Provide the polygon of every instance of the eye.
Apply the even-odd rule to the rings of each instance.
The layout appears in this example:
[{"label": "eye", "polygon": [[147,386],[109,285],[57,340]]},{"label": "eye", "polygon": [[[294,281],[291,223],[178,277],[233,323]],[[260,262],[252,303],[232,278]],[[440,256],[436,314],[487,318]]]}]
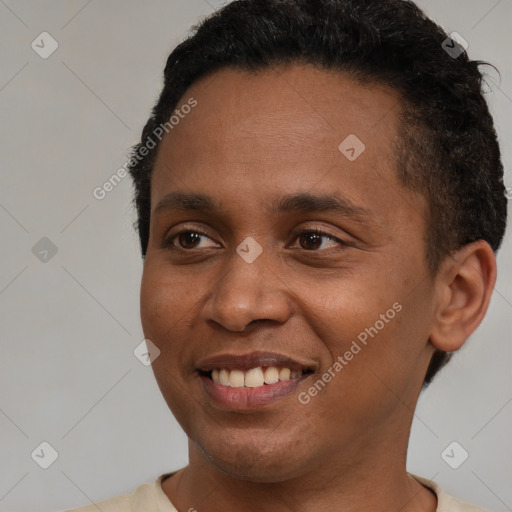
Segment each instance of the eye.
[{"label": "eye", "polygon": [[[196,245],[203,237],[210,238],[207,234],[200,230],[195,229],[193,230],[183,230],[173,235],[164,241],[163,248],[180,249],[184,250],[201,248]],[[179,244],[178,246],[173,242],[177,240]]]},{"label": "eye", "polygon": [[[171,236],[164,241],[163,248],[183,250],[202,249],[197,245],[203,237],[212,240],[206,233],[198,229],[190,230],[185,229]],[[314,228],[300,231],[294,234],[294,240],[299,239],[309,247],[301,247],[308,251],[316,251],[322,247],[322,239],[327,239],[335,243],[335,245],[348,246],[347,243],[321,230]]]},{"label": "eye", "polygon": [[311,252],[311,250],[315,251],[322,246],[322,238],[327,239],[334,242],[338,245],[344,246],[348,246],[348,244],[337,238],[329,234],[318,229],[309,229],[298,232],[295,236],[295,239],[299,239],[310,247],[304,249]]}]

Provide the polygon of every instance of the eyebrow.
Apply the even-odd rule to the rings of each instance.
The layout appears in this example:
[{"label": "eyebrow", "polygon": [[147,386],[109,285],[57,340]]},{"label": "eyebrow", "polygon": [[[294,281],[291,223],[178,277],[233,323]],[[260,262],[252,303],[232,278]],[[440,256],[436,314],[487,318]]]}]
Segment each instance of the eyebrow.
[{"label": "eyebrow", "polygon": [[[356,205],[346,198],[334,195],[319,195],[306,192],[286,195],[273,202],[266,209],[267,213],[276,214],[318,212],[335,213],[361,222],[372,216],[369,210],[360,206]],[[163,211],[197,211],[214,212],[223,210],[221,204],[215,199],[207,195],[198,193],[187,193],[175,191],[168,194],[158,203],[153,212],[153,216]]]}]

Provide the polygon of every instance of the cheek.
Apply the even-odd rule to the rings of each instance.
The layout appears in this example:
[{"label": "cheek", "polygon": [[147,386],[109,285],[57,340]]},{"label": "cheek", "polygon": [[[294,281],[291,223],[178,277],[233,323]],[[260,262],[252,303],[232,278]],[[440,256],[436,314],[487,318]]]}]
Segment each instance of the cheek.
[{"label": "cheek", "polygon": [[187,319],[187,314],[192,310],[193,296],[184,290],[185,283],[178,277],[170,274],[169,270],[147,259],[145,265],[141,282],[140,305],[141,321],[145,338],[149,339],[160,349],[160,354],[151,365],[155,378],[160,390],[170,409],[184,429],[189,428],[183,422],[189,415],[193,407],[184,391],[187,381],[192,374],[192,369],[185,363],[188,359],[189,344],[182,342],[189,337],[190,323]]},{"label": "cheek", "polygon": [[161,333],[166,327],[171,325],[173,320],[172,315],[166,314],[174,311],[173,304],[168,303],[172,298],[172,294],[169,298],[169,287],[152,272],[145,267],[141,283],[140,306],[141,320],[144,333],[147,338],[152,339],[153,336],[156,340],[157,333]]},{"label": "cheek", "polygon": [[184,292],[184,283],[180,282],[179,278],[171,278],[171,274],[150,261],[146,261],[141,282],[140,305],[141,322],[145,337],[153,341],[163,353],[175,352],[179,351],[179,345],[173,341],[181,338],[181,333],[185,326],[187,313],[191,308],[190,302],[193,298],[190,293]]},{"label": "cheek", "polygon": [[367,421],[369,416],[376,417],[388,414],[397,406],[412,399],[417,386],[421,381],[425,358],[428,354],[425,349],[428,333],[429,314],[420,305],[428,301],[428,290],[420,287],[412,294],[401,285],[402,279],[380,281],[375,277],[365,280],[360,276],[346,277],[340,284],[323,289],[323,295],[314,287],[308,286],[308,305],[302,310],[307,312],[308,322],[326,349],[323,371],[329,373],[324,377],[330,381],[324,390],[319,384],[318,395],[314,389],[311,393],[318,397],[319,409],[332,407],[333,403],[344,404],[339,411],[330,409],[333,416],[340,416],[339,420],[346,421],[347,415]]},{"label": "cheek", "polygon": [[[376,333],[387,331],[397,314],[393,307],[397,294],[388,287],[379,288],[378,283],[373,279],[366,280],[360,275],[346,276],[341,279],[320,285],[310,282],[302,288],[307,291],[302,294],[302,311],[306,318],[306,322],[313,327],[317,336],[327,347],[333,358],[344,354],[350,347],[352,341],[359,339],[361,346]],[[384,321],[380,318],[384,314]]]}]

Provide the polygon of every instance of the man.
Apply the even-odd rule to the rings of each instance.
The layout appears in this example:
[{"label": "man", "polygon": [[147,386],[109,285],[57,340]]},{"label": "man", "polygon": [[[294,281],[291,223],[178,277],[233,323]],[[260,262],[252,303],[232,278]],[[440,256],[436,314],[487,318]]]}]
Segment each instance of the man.
[{"label": "man", "polygon": [[163,90],[131,159],[144,268],[141,289],[141,320],[150,351],[161,351],[153,361],[154,374],[164,398],[189,439],[189,466],[140,486],[133,492],[77,511],[264,511],[359,510],[417,512],[481,510],[447,494],[434,483],[406,472],[406,454],[412,418],[420,392],[477,327],[485,315],[496,278],[496,256],[506,224],[506,202],[500,153],[491,117],[481,91],[482,74],[460,46],[410,2],[401,0],[238,0],[208,18],[168,57]]}]

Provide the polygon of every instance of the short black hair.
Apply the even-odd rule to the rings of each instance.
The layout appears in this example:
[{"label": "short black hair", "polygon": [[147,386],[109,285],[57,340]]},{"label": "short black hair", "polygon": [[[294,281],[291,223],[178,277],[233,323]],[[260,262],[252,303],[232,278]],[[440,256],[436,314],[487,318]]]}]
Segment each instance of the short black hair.
[{"label": "short black hair", "polygon": [[[506,228],[507,204],[500,150],[493,121],[483,94],[484,77],[479,68],[486,62],[469,60],[465,50],[411,1],[405,0],[235,0],[194,26],[191,35],[177,46],[169,56],[165,67],[163,89],[142,132],[141,142],[133,147],[128,169],[134,182],[138,229],[143,259],[147,250],[150,222],[150,188],[152,171],[161,138],[155,136],[159,126],[169,126],[169,120],[185,92],[194,82],[222,68],[228,67],[249,71],[265,70],[278,65],[308,63],[323,69],[340,71],[363,83],[371,82],[393,87],[402,97],[401,130],[396,149],[398,173],[402,183],[426,196],[429,207],[427,222],[426,257],[430,271],[435,275],[443,259],[464,245],[480,239],[486,240],[496,253],[500,245]],[[424,388],[450,358],[452,353],[435,350],[424,380]]]}]

